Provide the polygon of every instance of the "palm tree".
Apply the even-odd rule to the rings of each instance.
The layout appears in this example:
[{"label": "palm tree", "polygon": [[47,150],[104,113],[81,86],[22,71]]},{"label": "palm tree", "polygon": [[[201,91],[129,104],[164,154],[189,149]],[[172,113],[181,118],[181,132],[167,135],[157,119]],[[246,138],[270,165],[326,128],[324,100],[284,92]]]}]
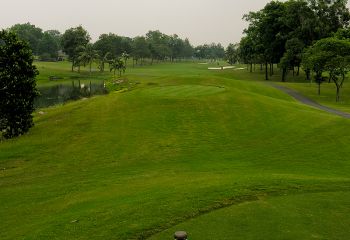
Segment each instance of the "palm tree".
[{"label": "palm tree", "polygon": [[83,46],[79,55],[79,62],[83,63],[84,65],[87,64],[89,65],[89,71],[91,75],[92,66],[92,63],[97,59],[99,58],[98,52],[95,50],[92,44],[87,44],[84,48]]},{"label": "palm tree", "polygon": [[115,58],[111,60],[109,64],[110,64],[110,71],[114,71],[114,77],[115,75],[116,70],[120,71],[119,72],[119,76],[121,76],[123,71],[124,73],[126,69],[126,68],[124,63],[121,58]]},{"label": "palm tree", "polygon": [[101,72],[104,72],[105,67],[105,63],[109,62],[110,60],[111,53],[109,52],[108,52],[104,55],[101,54],[99,57],[99,68]]},{"label": "palm tree", "polygon": [[127,60],[129,59],[130,55],[128,53],[124,52],[122,54],[122,59],[123,57],[125,64],[125,68],[127,65]]}]

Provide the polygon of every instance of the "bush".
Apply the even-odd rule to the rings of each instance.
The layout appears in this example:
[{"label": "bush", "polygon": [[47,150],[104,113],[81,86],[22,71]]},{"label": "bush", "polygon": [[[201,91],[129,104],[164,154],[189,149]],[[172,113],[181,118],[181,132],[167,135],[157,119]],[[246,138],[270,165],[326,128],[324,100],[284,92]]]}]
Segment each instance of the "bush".
[{"label": "bush", "polygon": [[33,66],[33,56],[28,44],[19,40],[15,34],[4,30],[0,31],[0,137],[11,138],[21,135],[27,132],[33,125],[32,113],[34,109],[33,103],[35,98],[38,94],[36,87],[35,77],[38,73],[35,66]]}]

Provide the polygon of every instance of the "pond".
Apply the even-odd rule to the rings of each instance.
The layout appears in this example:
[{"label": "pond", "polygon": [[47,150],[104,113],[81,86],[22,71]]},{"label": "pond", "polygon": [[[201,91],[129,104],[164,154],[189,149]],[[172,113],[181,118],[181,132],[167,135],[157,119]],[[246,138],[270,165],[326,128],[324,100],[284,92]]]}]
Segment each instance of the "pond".
[{"label": "pond", "polygon": [[102,95],[108,93],[103,82],[95,83],[81,84],[77,81],[72,81],[72,84],[59,84],[52,86],[42,87],[38,87],[38,91],[40,92],[40,96],[38,96],[34,102],[35,108],[42,108],[64,103],[68,101],[82,99],[80,98],[85,98],[90,97],[94,95]]}]

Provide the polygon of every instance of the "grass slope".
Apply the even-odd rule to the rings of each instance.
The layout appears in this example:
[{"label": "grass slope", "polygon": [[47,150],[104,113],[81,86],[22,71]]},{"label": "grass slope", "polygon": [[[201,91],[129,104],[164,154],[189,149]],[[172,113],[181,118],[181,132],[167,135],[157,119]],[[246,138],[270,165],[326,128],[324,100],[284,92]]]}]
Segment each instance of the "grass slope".
[{"label": "grass slope", "polygon": [[[301,105],[285,94],[260,82],[238,80],[249,78],[249,73],[230,71],[208,71],[207,67],[192,63],[174,64],[162,64],[149,67],[130,69],[125,78],[142,82],[136,90],[122,93],[113,93],[42,110],[45,115],[35,114],[35,127],[26,135],[16,139],[0,143],[0,203],[0,220],[0,239],[142,239],[164,230],[174,225],[212,210],[240,202],[255,200],[262,196],[290,195],[303,193],[344,192],[350,191],[349,135],[344,134],[349,129],[350,121]],[[335,204],[347,203],[350,194],[336,194],[328,198],[340,200]],[[271,228],[267,228],[265,233],[273,236],[277,233]],[[254,219],[256,213],[252,210],[246,218]],[[348,215],[340,215],[344,222],[350,221]],[[293,199],[286,206],[293,210]],[[315,210],[320,211],[328,209],[326,205]],[[276,213],[274,217],[276,222],[281,216]],[[307,225],[299,229],[306,232]],[[289,218],[289,225],[296,219]]]},{"label": "grass slope", "polygon": [[297,239],[348,239],[350,232],[349,228],[350,220],[347,216],[350,212],[350,205],[348,200],[350,196],[349,192],[327,192],[323,193],[288,195],[277,197],[261,197],[258,201],[249,202],[212,212],[187,222],[181,224],[151,238],[152,240],[159,239],[171,239],[170,236],[178,229],[186,229],[190,234],[190,239],[216,239],[225,240],[240,239],[244,240],[253,239],[288,239],[292,240]]}]

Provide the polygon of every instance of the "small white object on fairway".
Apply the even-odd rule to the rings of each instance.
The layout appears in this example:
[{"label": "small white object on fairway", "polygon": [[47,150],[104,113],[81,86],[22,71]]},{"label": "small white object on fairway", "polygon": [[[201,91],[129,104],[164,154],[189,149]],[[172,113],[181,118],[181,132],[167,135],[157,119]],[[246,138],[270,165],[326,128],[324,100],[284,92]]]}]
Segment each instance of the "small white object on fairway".
[{"label": "small white object on fairway", "polygon": [[245,70],[247,68],[237,68],[234,70]]},{"label": "small white object on fairway", "polygon": [[199,63],[197,64],[204,65],[208,65],[208,63]]}]

